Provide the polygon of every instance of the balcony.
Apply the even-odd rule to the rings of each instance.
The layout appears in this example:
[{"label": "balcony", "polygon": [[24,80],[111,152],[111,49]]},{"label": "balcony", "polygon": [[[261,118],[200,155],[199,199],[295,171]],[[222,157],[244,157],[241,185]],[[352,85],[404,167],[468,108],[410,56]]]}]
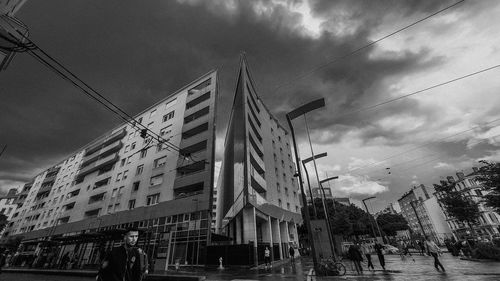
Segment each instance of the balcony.
[{"label": "balcony", "polygon": [[204,187],[204,183],[205,182],[201,181],[193,184],[176,187],[174,187],[174,198],[177,199],[192,196],[203,193]]},{"label": "balcony", "polygon": [[[90,146],[87,148],[84,156],[86,157],[92,155],[97,151],[106,146],[118,140],[120,140],[126,135],[126,131],[124,127],[123,129],[118,131],[103,139]],[[84,159],[85,162],[85,157]]]},{"label": "balcony", "polygon": [[48,185],[50,186],[45,186],[40,188],[38,191],[36,196],[38,197],[39,196],[42,194],[49,192],[50,192],[51,188],[52,190],[52,185]]},{"label": "balcony", "polygon": [[267,191],[267,184],[264,178],[259,174],[255,172],[253,172],[251,176],[251,184],[252,188],[256,190],[259,193],[263,193]]},{"label": "balcony", "polygon": [[197,127],[203,124],[208,122],[208,116],[210,115],[205,115],[188,123],[184,123],[182,128],[183,132],[185,132]]},{"label": "balcony", "polygon": [[96,151],[89,155],[84,157],[82,160],[82,167],[88,166],[91,163],[99,159],[99,157],[104,157],[110,154],[111,153],[118,151],[123,147],[123,144],[120,139],[116,141],[103,147],[99,150],[96,150]]},{"label": "balcony", "polygon": [[48,177],[46,176],[44,180],[43,179],[42,184],[45,184],[50,182],[54,182],[57,176],[57,174],[55,174],[53,175]]},{"label": "balcony", "polygon": [[261,174],[265,173],[265,167],[264,163],[259,157],[255,157],[251,152],[250,155],[250,162],[252,166],[257,172]]},{"label": "balcony", "polygon": [[187,186],[195,182],[203,182],[207,181],[210,177],[210,175],[209,171],[203,170],[197,170],[199,171],[193,173],[182,176],[177,176],[174,183],[174,190],[182,187]]},{"label": "balcony", "polygon": [[95,162],[81,169],[79,173],[78,173],[76,177],[83,177],[95,171],[96,171],[104,166],[117,162],[119,159],[118,153],[114,153],[106,157],[99,159]]},{"label": "balcony", "polygon": [[188,139],[199,134],[200,134],[205,131],[208,131],[208,122],[207,122],[198,126],[186,131],[183,131],[182,135],[182,139]]},{"label": "balcony", "polygon": [[210,101],[211,93],[209,90],[208,92],[193,99],[188,100],[186,104],[186,109],[184,115],[188,115],[197,111],[205,107],[210,105]]},{"label": "balcony", "polygon": [[208,115],[210,111],[210,107],[209,106],[205,106],[199,110],[189,115],[184,117],[184,125],[185,125],[196,120]]},{"label": "balcony", "polygon": [[263,157],[263,153],[260,147],[257,143],[253,138],[252,135],[249,135],[249,139],[251,146],[250,146],[253,151],[262,159]]}]

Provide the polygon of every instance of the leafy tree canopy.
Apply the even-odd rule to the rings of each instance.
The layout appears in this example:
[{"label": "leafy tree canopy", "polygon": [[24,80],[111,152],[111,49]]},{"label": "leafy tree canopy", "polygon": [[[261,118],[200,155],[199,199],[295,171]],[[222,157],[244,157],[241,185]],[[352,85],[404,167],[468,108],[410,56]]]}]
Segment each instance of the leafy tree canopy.
[{"label": "leafy tree canopy", "polygon": [[486,205],[491,207],[498,213],[500,213],[500,163],[496,162],[480,161],[482,165],[477,173],[478,177],[476,178],[484,187],[488,192],[488,194],[484,196],[485,198]]},{"label": "leafy tree canopy", "polygon": [[457,190],[455,187],[455,183],[450,183],[446,181],[441,181],[441,184],[434,184],[435,190],[443,196],[437,200],[444,206],[449,215],[462,222],[466,222],[469,226],[473,223],[476,223],[480,215],[478,204],[470,198],[464,195],[462,191]]},{"label": "leafy tree canopy", "polygon": [[377,217],[377,222],[382,230],[385,234],[391,236],[395,236],[397,231],[405,230],[409,229],[408,223],[404,217],[402,215],[398,214],[393,214],[387,213],[389,214],[383,214]]}]

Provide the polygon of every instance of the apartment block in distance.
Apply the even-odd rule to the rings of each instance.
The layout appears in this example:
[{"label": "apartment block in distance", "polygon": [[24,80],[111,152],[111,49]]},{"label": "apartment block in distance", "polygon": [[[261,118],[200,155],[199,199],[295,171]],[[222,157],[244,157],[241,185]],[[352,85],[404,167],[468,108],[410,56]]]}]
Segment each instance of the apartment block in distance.
[{"label": "apartment block in distance", "polygon": [[[214,165],[215,120],[216,100],[218,95],[217,72],[211,71],[135,116],[134,124],[123,124],[111,130],[62,161],[39,174],[23,187],[15,201],[18,207],[4,236],[22,237],[19,260],[36,255],[35,266],[40,258],[50,266],[58,266],[63,256],[68,254],[76,258],[73,268],[98,266],[104,253],[119,242],[124,228],[133,226],[144,230],[137,244],[146,251],[156,270],[163,270],[176,263],[193,265],[204,264],[207,244],[210,240],[210,229],[212,218],[212,201]],[[139,123],[154,132],[142,137]]]},{"label": "apartment block in distance", "polygon": [[[469,226],[463,222],[456,219],[450,215],[445,206],[438,204],[444,213],[446,221],[454,235],[458,239],[464,239],[472,237],[480,237],[484,239],[491,239],[500,235],[500,215],[494,211],[491,207],[487,206],[484,200],[484,197],[488,192],[477,179],[478,168],[473,167],[473,172],[466,175],[462,172],[456,173],[457,177],[447,176],[447,181],[454,186],[455,191],[459,192],[465,197],[477,203],[480,214],[476,224],[473,225],[475,233],[472,233]],[[445,195],[441,192],[436,192],[437,201]]]},{"label": "apartment block in distance", "polygon": [[263,263],[265,246],[270,248],[272,260],[287,258],[289,246],[298,244],[297,224],[301,223],[301,206],[299,200],[298,184],[295,178],[295,165],[292,159],[290,139],[289,133],[269,111],[258,96],[244,56],[242,56],[240,64],[233,103],[224,146],[224,155],[217,185],[216,231],[226,238],[225,244],[228,248],[211,246],[209,255],[211,262],[218,261],[218,255],[223,256],[227,264],[252,265]]}]

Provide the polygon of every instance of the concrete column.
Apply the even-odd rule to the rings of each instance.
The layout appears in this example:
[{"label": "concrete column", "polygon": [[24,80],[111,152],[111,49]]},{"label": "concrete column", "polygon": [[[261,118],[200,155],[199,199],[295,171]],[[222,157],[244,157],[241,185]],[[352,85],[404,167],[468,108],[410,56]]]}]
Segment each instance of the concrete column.
[{"label": "concrete column", "polygon": [[[234,224],[236,236],[235,238],[236,244],[241,244],[243,243],[242,238],[243,238],[242,227],[242,215],[238,215],[234,220]],[[248,242],[247,240],[245,243]]]},{"label": "concrete column", "polygon": [[[288,224],[286,221],[282,221],[281,223],[280,221],[280,227],[281,243],[286,243],[286,245],[289,241],[288,228]],[[288,248],[284,249],[282,249],[282,254],[283,252],[284,258],[287,257],[288,257],[288,252],[287,250]]]},{"label": "concrete column", "polygon": [[281,259],[283,259],[283,254],[281,241],[280,228],[280,223],[278,219],[272,218],[271,219],[271,226],[273,241],[273,243],[278,243],[279,245],[280,260]]},{"label": "concrete column", "polygon": [[242,210],[243,220],[243,243],[248,243],[249,241],[253,241],[254,253],[254,257],[255,257],[254,261],[256,266],[258,265],[257,244],[257,232],[255,213],[255,208],[253,207],[247,207]]}]

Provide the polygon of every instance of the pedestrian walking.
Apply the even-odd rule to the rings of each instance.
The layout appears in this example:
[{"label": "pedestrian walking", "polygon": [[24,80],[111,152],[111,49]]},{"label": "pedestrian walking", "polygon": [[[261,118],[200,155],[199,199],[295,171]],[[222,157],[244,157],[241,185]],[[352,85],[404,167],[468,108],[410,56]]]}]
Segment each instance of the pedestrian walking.
[{"label": "pedestrian walking", "polygon": [[419,251],[420,249],[420,253],[423,257],[425,254],[425,247],[423,241],[418,241]]},{"label": "pedestrian walking", "polygon": [[426,241],[425,244],[427,248],[427,251],[433,256],[434,260],[434,264],[435,268],[439,271],[439,267],[441,268],[444,273],[445,271],[445,270],[443,266],[440,262],[438,256],[440,253],[441,255],[441,249],[436,245],[434,241],[431,241],[429,237],[426,237]]},{"label": "pedestrian walking", "polygon": [[96,280],[103,281],[141,281],[148,272],[148,264],[146,255],[142,250],[136,246],[139,234],[136,228],[127,229],[123,239],[123,244],[120,246],[115,248],[105,257],[97,275]]},{"label": "pedestrian walking", "polygon": [[363,272],[362,265],[361,267],[361,262],[363,259],[362,254],[360,250],[359,243],[358,243],[351,245],[348,250],[349,257],[353,262],[356,270],[358,274],[362,274]]},{"label": "pedestrian walking", "polygon": [[271,262],[270,254],[271,255],[269,248],[266,245],[264,253],[265,268],[268,269],[268,264],[269,266],[270,269],[272,267]]},{"label": "pedestrian walking", "polygon": [[374,247],[375,250],[377,254],[381,267],[385,270],[385,259],[383,251],[384,247],[384,246],[377,242]]},{"label": "pedestrian walking", "polygon": [[291,245],[289,249],[289,253],[291,261],[291,262],[295,262],[295,251],[293,247]]},{"label": "pedestrian walking", "polygon": [[365,242],[367,241],[363,241],[363,242],[361,246],[362,253],[364,254],[367,260],[367,268],[370,269],[370,266],[373,271],[374,269],[374,267],[372,262],[371,255],[372,250],[370,246]]}]

